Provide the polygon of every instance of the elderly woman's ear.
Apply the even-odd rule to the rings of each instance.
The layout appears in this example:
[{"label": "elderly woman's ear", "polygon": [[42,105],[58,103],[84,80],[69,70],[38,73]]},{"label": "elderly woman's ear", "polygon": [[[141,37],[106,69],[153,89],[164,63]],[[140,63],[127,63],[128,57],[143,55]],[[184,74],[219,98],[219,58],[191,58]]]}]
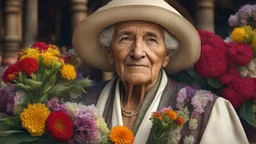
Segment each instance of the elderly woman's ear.
[{"label": "elderly woman's ear", "polygon": [[107,54],[108,60],[109,63],[112,64],[114,63],[113,54],[112,56],[111,49],[108,47],[104,47],[105,53]]},{"label": "elderly woman's ear", "polygon": [[171,58],[172,52],[172,50],[171,49],[167,49],[166,52],[165,58],[163,60],[163,67],[162,65],[163,68],[167,66]]}]

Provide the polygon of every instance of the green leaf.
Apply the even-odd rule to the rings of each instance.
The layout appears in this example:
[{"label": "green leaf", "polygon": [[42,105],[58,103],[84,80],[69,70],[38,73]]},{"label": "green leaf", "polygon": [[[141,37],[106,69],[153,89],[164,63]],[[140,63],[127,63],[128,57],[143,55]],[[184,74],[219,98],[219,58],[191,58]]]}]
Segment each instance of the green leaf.
[{"label": "green leaf", "polygon": [[25,131],[19,130],[8,130],[6,131],[0,131],[0,137],[5,137],[15,133],[20,133]]},{"label": "green leaf", "polygon": [[212,78],[207,78],[206,80],[208,84],[212,87],[216,89],[218,89],[224,86],[217,80]]},{"label": "green leaf", "polygon": [[9,117],[5,119],[4,122],[4,123],[10,127],[10,129],[15,128],[23,128],[21,126],[21,122],[19,118],[20,117]]},{"label": "green leaf", "polygon": [[26,132],[22,133],[17,133],[10,135],[9,136],[0,138],[0,143],[3,144],[21,144],[23,142],[30,142],[34,141],[38,139],[38,137],[34,137],[30,135]]},{"label": "green leaf", "polygon": [[256,121],[253,109],[253,106],[256,104],[252,101],[250,100],[248,101],[247,101],[244,103],[243,104],[240,108],[239,113],[241,117],[251,125],[255,127],[256,127]]},{"label": "green leaf", "polygon": [[22,89],[26,92],[30,92],[32,89],[30,86],[26,85],[25,85],[22,83],[17,83],[16,85],[17,87]]},{"label": "green leaf", "polygon": [[37,89],[41,87],[42,83],[31,79],[27,79],[29,80],[27,81],[29,85],[32,89]]}]

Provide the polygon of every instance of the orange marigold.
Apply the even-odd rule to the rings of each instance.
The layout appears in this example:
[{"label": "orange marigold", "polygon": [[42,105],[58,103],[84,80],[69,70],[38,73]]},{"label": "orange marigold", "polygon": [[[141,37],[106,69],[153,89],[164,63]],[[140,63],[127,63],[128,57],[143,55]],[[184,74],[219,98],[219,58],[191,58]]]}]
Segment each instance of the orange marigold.
[{"label": "orange marigold", "polygon": [[158,112],[153,112],[152,116],[151,116],[153,119],[156,118],[158,118],[161,122],[162,120],[163,119],[161,114]]},{"label": "orange marigold", "polygon": [[121,126],[117,126],[113,128],[112,128],[109,135],[111,141],[115,144],[132,144],[134,140],[134,135],[132,131],[127,128],[129,127]]},{"label": "orange marigold", "polygon": [[169,118],[173,120],[177,119],[177,113],[172,110],[171,109],[168,113]]},{"label": "orange marigold", "polygon": [[179,125],[183,125],[184,123],[184,118],[183,117],[179,117],[176,119],[176,123]]}]

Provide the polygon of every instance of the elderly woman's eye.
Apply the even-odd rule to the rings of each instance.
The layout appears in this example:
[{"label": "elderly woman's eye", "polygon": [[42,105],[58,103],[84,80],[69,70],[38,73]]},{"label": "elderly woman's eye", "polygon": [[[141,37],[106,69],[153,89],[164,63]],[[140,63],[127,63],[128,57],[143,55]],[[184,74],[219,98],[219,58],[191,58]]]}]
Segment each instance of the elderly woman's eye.
[{"label": "elderly woman's eye", "polygon": [[148,43],[157,43],[157,40],[154,38],[147,38],[146,41]]},{"label": "elderly woman's eye", "polygon": [[122,37],[120,38],[120,42],[127,42],[132,41],[132,38],[127,36],[128,37]]}]

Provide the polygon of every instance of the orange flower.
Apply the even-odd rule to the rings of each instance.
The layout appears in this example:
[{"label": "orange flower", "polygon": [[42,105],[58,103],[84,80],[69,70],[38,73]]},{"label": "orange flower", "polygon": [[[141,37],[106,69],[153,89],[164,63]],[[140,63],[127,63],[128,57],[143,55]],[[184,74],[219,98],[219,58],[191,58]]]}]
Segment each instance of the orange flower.
[{"label": "orange flower", "polygon": [[177,118],[177,113],[172,110],[171,109],[168,113],[169,118],[172,120],[178,119]]},{"label": "orange flower", "polygon": [[161,114],[158,112],[153,112],[152,116],[153,120],[155,118],[157,118],[161,121],[163,119]]},{"label": "orange flower", "polygon": [[7,76],[9,80],[10,81],[11,81],[15,80],[18,74],[19,73],[15,72],[11,74],[10,74]]},{"label": "orange flower", "polygon": [[176,123],[179,125],[183,125],[184,123],[184,118],[183,117],[179,117],[176,119]]},{"label": "orange flower", "polygon": [[164,113],[165,115],[169,115],[167,114],[172,110],[165,110]]},{"label": "orange flower", "polygon": [[109,135],[111,141],[115,144],[132,144],[134,140],[134,136],[133,132],[126,127],[124,126],[117,126],[113,128],[112,128]]}]

